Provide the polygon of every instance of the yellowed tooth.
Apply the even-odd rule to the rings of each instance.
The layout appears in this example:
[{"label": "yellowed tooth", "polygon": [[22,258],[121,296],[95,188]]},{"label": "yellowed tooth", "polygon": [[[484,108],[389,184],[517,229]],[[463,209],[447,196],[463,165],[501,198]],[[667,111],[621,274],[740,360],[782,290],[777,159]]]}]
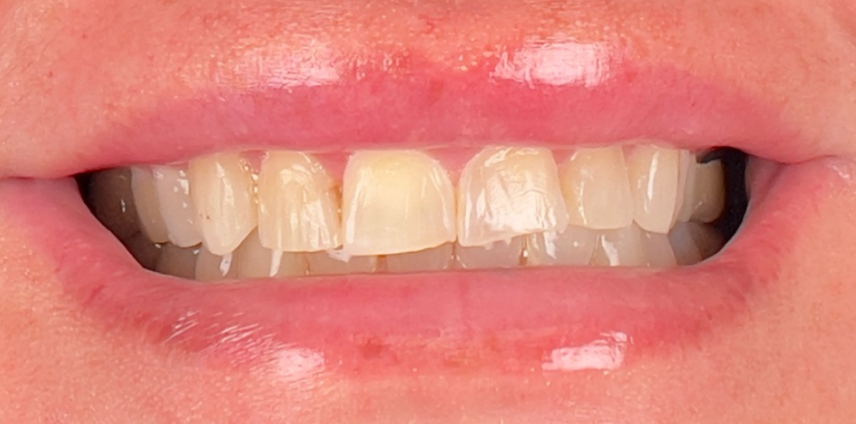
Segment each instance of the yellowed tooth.
[{"label": "yellowed tooth", "polygon": [[437,247],[428,249],[422,251],[391,255],[385,257],[386,268],[387,272],[394,273],[420,272],[429,271],[437,271],[449,269],[452,264],[453,244],[449,243]]},{"label": "yellowed tooth", "polygon": [[378,270],[378,256],[350,256],[339,249],[334,251],[316,252],[307,254],[308,270],[309,275],[335,275],[346,274],[373,273]]},{"label": "yellowed tooth", "polygon": [[120,240],[126,240],[137,234],[140,228],[139,224],[131,186],[131,172],[129,168],[116,168],[94,173],[89,185],[88,198],[89,202],[92,206],[94,215]]},{"label": "yellowed tooth", "polygon": [[567,266],[586,265],[590,263],[599,232],[583,227],[570,225],[562,232],[557,234],[553,232],[532,234],[527,237],[527,264],[533,266],[562,265]]},{"label": "yellowed tooth", "polygon": [[644,232],[642,243],[644,252],[646,257],[646,261],[647,266],[657,268],[670,268],[677,265],[676,257],[671,245],[668,235],[648,232]]},{"label": "yellowed tooth", "polygon": [[456,244],[454,248],[455,262],[455,267],[461,269],[513,268],[521,265],[522,257],[525,245],[525,236],[521,236],[505,241],[497,241],[484,246],[463,246]]},{"label": "yellowed tooth", "polygon": [[185,166],[153,166],[151,170],[158,197],[160,212],[168,232],[169,241],[180,247],[189,247],[197,245],[202,242],[202,237],[196,225],[196,212],[190,194],[190,184]]},{"label": "yellowed tooth", "polygon": [[631,152],[628,156],[628,174],[634,198],[634,219],[641,228],[648,231],[665,234],[669,232],[675,219],[681,155],[679,150],[662,148],[645,145],[640,145],[632,148]]},{"label": "yellowed tooth", "polygon": [[581,149],[572,154],[560,167],[560,177],[562,190],[567,207],[570,225],[602,230],[624,228],[633,222],[634,202],[628,178],[623,149],[619,146],[601,148]]},{"label": "yellowed tooth", "polygon": [[696,222],[687,222],[685,223],[678,223],[669,235],[669,239],[679,265],[692,265],[700,262],[712,256],[722,249],[724,242],[723,238],[714,228],[709,225],[703,224]]},{"label": "yellowed tooth", "polygon": [[311,252],[335,249],[341,245],[341,232],[339,212],[339,197],[337,185],[316,158],[306,154],[297,152],[276,151],[268,153],[263,163],[258,182],[259,214],[259,233],[262,245],[270,249],[288,252]]},{"label": "yellowed tooth", "polygon": [[635,223],[622,229],[602,231],[599,235],[591,263],[594,266],[618,266],[639,267],[647,265],[647,259],[644,251],[642,230]]},{"label": "yellowed tooth", "polygon": [[183,248],[170,244],[165,244],[162,248],[155,270],[160,273],[186,279],[195,279],[196,259],[200,249],[194,248]]},{"label": "yellowed tooth", "polygon": [[469,161],[462,172],[458,189],[458,205],[457,222],[458,244],[462,246],[482,246],[490,243],[536,232],[561,231],[567,226],[568,216],[559,183],[557,167],[549,150],[541,148],[487,147]]},{"label": "yellowed tooth", "polygon": [[235,252],[233,265],[239,278],[251,278],[288,277],[303,276],[307,274],[307,263],[304,254],[272,250],[262,246],[258,231],[253,231]]},{"label": "yellowed tooth", "polygon": [[188,173],[191,185],[191,194],[197,214],[197,223],[202,235],[205,246],[211,253],[221,256],[228,254],[235,250],[246,237],[257,226],[257,210],[254,195],[254,183],[247,163],[238,153],[220,153],[190,161]]},{"label": "yellowed tooth", "polygon": [[694,183],[695,191],[694,189],[692,220],[708,223],[715,221],[722,213],[725,203],[725,180],[723,167],[721,161],[713,161],[706,163],[697,165]]},{"label": "yellowed tooth", "polygon": [[412,252],[438,246],[455,240],[455,202],[453,187],[446,172],[437,161],[422,152],[406,150],[402,151],[362,151],[354,153],[349,161],[344,174],[343,209],[344,251],[351,255],[361,256]]},{"label": "yellowed tooth", "polygon": [[169,240],[168,230],[164,221],[161,215],[157,192],[152,174],[149,169],[141,167],[131,167],[132,179],[132,186],[133,196],[139,220],[141,230],[146,236],[150,240],[156,243],[163,243]]},{"label": "yellowed tooth", "polygon": [[236,268],[234,265],[234,255],[230,253],[222,256],[213,254],[208,250],[202,247],[198,254],[195,266],[195,279],[199,281],[217,281],[235,278],[237,275]]}]

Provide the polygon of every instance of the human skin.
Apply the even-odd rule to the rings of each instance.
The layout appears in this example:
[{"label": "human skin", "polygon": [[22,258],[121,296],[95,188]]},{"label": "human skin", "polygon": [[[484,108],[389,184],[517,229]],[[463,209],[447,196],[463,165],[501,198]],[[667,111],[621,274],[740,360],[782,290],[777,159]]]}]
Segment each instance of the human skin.
[{"label": "human skin", "polygon": [[[856,358],[852,353],[856,331],[856,287],[850,284],[856,265],[851,257],[856,249],[856,186],[853,162],[856,151],[856,3],[848,1],[751,0],[590,2],[586,1],[343,2],[253,1],[162,2],[89,0],[50,1],[1,0],[0,9],[0,169],[0,289],[0,422],[35,423],[299,422],[652,423],[844,422],[856,415]],[[469,366],[348,374],[284,375],[261,362],[231,366],[147,336],[147,322],[112,321],[72,294],[47,252],[33,246],[32,233],[22,226],[11,193],[33,178],[62,177],[96,166],[130,164],[126,159],[95,158],[85,153],[105,146],[99,136],[109,128],[138,120],[140,113],[172,98],[193,98],[203,89],[220,86],[263,87],[283,62],[285,76],[312,83],[318,70],[406,52],[440,74],[466,74],[504,47],[514,50],[530,39],[618,45],[624,61],[691,74],[693,78],[748,95],[799,134],[799,153],[791,156],[772,145],[756,146],[758,153],[803,162],[811,177],[795,181],[790,196],[811,199],[786,211],[802,221],[777,248],[773,277],[732,316],[714,316],[701,332],[653,344],[613,370],[561,372],[507,370],[491,362]]]}]

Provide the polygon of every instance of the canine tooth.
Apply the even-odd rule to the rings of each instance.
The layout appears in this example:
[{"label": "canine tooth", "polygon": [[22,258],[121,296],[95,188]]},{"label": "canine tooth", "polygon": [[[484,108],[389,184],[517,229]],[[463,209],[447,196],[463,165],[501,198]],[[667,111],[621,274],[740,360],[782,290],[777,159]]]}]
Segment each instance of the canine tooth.
[{"label": "canine tooth", "polygon": [[148,239],[156,243],[163,243],[169,241],[168,231],[160,212],[160,207],[157,192],[152,174],[150,170],[142,167],[131,167],[132,179],[132,187],[134,202],[137,212],[141,229]]},{"label": "canine tooth", "polygon": [[725,200],[725,180],[723,167],[721,161],[713,161],[706,163],[697,165],[694,184],[693,211],[691,219],[706,223],[712,222],[720,216],[724,208]]},{"label": "canine tooth", "polygon": [[577,150],[560,168],[560,181],[569,216],[569,224],[599,230],[624,228],[632,223],[634,202],[628,178],[623,149],[618,146]]},{"label": "canine tooth", "polygon": [[687,150],[680,150],[679,178],[678,182],[676,206],[675,219],[676,222],[685,222],[689,220],[692,212],[692,206],[695,189],[695,180],[697,163],[695,154]]},{"label": "canine tooth", "polygon": [[331,275],[365,273],[373,273],[377,271],[378,267],[378,256],[350,256],[342,250],[330,250],[332,251],[316,252],[307,254],[308,270],[309,275]]},{"label": "canine tooth", "polygon": [[127,249],[142,266],[146,269],[155,270],[161,253],[161,246],[150,241],[145,235],[138,231],[135,235],[129,237],[123,241]]},{"label": "canine tooth", "polygon": [[629,266],[633,267],[646,266],[647,262],[643,245],[643,236],[642,231],[639,226],[635,224],[631,224],[630,226],[616,230],[610,230],[602,231],[598,237],[591,264],[595,266]]},{"label": "canine tooth", "polygon": [[508,268],[520,266],[525,243],[525,236],[519,236],[506,241],[496,241],[484,246],[463,246],[456,244],[454,249],[455,261],[456,268],[467,269]]},{"label": "canine tooth", "polygon": [[598,236],[597,232],[588,228],[570,225],[563,232],[559,233],[552,232],[532,234],[527,237],[527,264],[535,266],[554,265],[589,265]]},{"label": "canine tooth", "polygon": [[344,172],[343,207],[344,250],[351,255],[374,255],[412,252],[438,246],[455,240],[455,201],[453,187],[447,173],[437,161],[422,152],[408,151],[365,151],[353,153]]},{"label": "canine tooth", "polygon": [[660,148],[653,146],[640,145],[633,147],[628,159],[628,174],[634,198],[634,217],[637,224],[645,230],[664,234],[668,233],[673,223],[676,209],[679,174],[680,150]]},{"label": "canine tooth", "polygon": [[207,249],[215,255],[225,255],[235,250],[246,237],[257,226],[257,213],[254,195],[253,179],[246,162],[238,153],[222,153],[190,161],[188,174],[191,182],[191,194],[197,213],[197,222]]},{"label": "canine tooth", "polygon": [[304,276],[307,272],[307,265],[304,254],[287,252],[265,248],[261,243],[258,231],[253,231],[235,252],[233,265],[236,269],[237,276],[241,278],[258,278]]},{"label": "canine tooth", "polygon": [[657,268],[669,268],[677,265],[677,260],[669,239],[666,234],[653,233],[645,231],[643,237],[643,250],[646,256],[647,266]]},{"label": "canine tooth", "polygon": [[196,272],[196,259],[200,249],[192,248],[183,248],[170,244],[165,244],[162,248],[161,254],[156,265],[156,271],[160,273],[174,276],[186,279],[194,279]]},{"label": "canine tooth", "polygon": [[489,243],[536,232],[561,231],[567,226],[568,216],[559,183],[557,167],[549,150],[541,148],[487,147],[469,161],[462,172],[458,189],[458,201],[457,222],[458,244],[462,246],[481,246]]},{"label": "canine tooth", "polygon": [[195,224],[196,212],[190,194],[190,184],[185,166],[153,166],[151,170],[157,192],[161,215],[168,231],[169,242],[180,247],[188,247],[197,245],[203,240]]},{"label": "canine tooth", "polygon": [[92,206],[94,214],[104,226],[108,228],[120,240],[126,240],[139,232],[139,224],[131,186],[131,172],[129,168],[115,168],[109,170],[98,172],[93,175],[89,185],[89,202]]},{"label": "canine tooth", "polygon": [[321,164],[313,157],[304,153],[279,151],[268,153],[263,163],[258,182],[259,214],[259,234],[263,246],[272,249],[289,252],[312,252],[333,249],[341,246],[341,233],[339,211],[339,197],[336,184]]},{"label": "canine tooth", "polygon": [[453,244],[447,243],[440,246],[420,251],[393,255],[389,255],[385,257],[386,268],[388,272],[395,273],[432,271],[446,270],[450,268],[452,264]]},{"label": "canine tooth", "polygon": [[198,254],[195,266],[195,279],[199,281],[215,281],[234,278],[236,275],[234,263],[234,254],[230,253],[222,256],[211,253],[209,250],[203,247]]}]

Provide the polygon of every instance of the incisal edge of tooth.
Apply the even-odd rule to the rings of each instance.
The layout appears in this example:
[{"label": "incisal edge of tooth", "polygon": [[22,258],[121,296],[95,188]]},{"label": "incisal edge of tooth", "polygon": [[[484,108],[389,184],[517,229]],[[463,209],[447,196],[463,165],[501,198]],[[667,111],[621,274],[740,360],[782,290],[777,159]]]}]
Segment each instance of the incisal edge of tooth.
[{"label": "incisal edge of tooth", "polygon": [[480,246],[521,235],[540,232],[564,230],[567,225],[568,217],[559,182],[557,166],[549,149],[538,148],[487,147],[472,158],[465,166],[460,178],[458,189],[458,201],[457,222],[458,244],[462,246]]},{"label": "incisal edge of tooth", "polygon": [[628,156],[628,174],[634,198],[634,219],[641,228],[648,231],[665,234],[669,232],[675,218],[679,176],[680,150],[663,148],[645,145],[631,147],[631,152]]},{"label": "incisal edge of tooth", "polygon": [[563,232],[559,233],[552,232],[532,234],[527,237],[527,264],[535,266],[558,265],[569,266],[580,265],[588,265],[591,260],[598,234],[595,230],[570,224]]},{"label": "incisal edge of tooth", "polygon": [[454,251],[455,267],[461,269],[513,268],[521,265],[522,258],[525,245],[526,236],[521,236],[506,240],[493,242],[483,246],[462,246],[459,244],[455,244]]},{"label": "incisal edge of tooth", "polygon": [[330,250],[332,251],[317,252],[306,254],[309,275],[334,275],[364,273],[375,273],[378,269],[378,256],[351,256],[341,250]]},{"label": "incisal edge of tooth", "polygon": [[702,222],[707,223],[713,222],[721,215],[725,205],[725,181],[724,170],[721,161],[718,160],[702,164],[697,164],[694,185],[694,191],[692,213],[691,219]]},{"label": "incisal edge of tooth", "polygon": [[188,174],[191,182],[191,194],[197,213],[197,223],[202,235],[205,247],[215,255],[225,255],[235,250],[246,237],[257,225],[257,214],[252,175],[245,160],[238,153],[220,153],[190,161]]},{"label": "incisal edge of tooth", "polygon": [[288,252],[311,252],[335,249],[341,245],[341,232],[339,212],[339,199],[337,186],[324,167],[312,156],[298,152],[273,151],[268,153],[263,162],[258,181],[259,217],[259,236],[263,247]]},{"label": "incisal edge of tooth", "polygon": [[194,279],[196,276],[196,268],[197,256],[199,252],[199,248],[183,248],[170,244],[165,244],[162,248],[156,267],[156,271],[160,273],[186,279]]},{"label": "incisal edge of tooth", "polygon": [[602,231],[598,237],[594,253],[592,258],[591,265],[596,266],[626,266],[637,267],[646,266],[648,262],[644,251],[643,240],[643,233],[639,226],[634,223],[627,227],[615,230],[608,230]]},{"label": "incisal edge of tooth", "polygon": [[131,171],[127,168],[116,168],[94,173],[89,185],[88,198],[96,217],[120,240],[126,240],[138,233],[139,229],[139,223],[131,186]]},{"label": "incisal edge of tooth", "polygon": [[343,188],[343,227],[344,237],[343,250],[351,255],[375,255],[411,252],[438,246],[455,240],[455,200],[453,187],[447,173],[437,161],[421,151],[406,150],[402,151],[358,151],[351,156],[345,170]]},{"label": "incisal edge of tooth", "polygon": [[151,170],[157,193],[161,216],[168,231],[169,242],[181,247],[189,247],[197,245],[202,242],[202,237],[196,225],[196,212],[190,194],[190,184],[187,174],[186,166],[153,166]]},{"label": "incisal edge of tooth", "polygon": [[159,202],[153,176],[148,168],[136,167],[131,167],[132,179],[132,191],[141,230],[150,241],[157,243],[166,243],[169,239],[169,234],[165,223],[161,215]]},{"label": "incisal edge of tooth", "polygon": [[305,276],[307,272],[307,266],[305,255],[301,253],[285,252],[265,248],[261,243],[258,231],[253,231],[235,252],[233,265],[239,278],[260,278]]},{"label": "incisal edge of tooth", "polygon": [[393,255],[389,255],[384,258],[387,272],[396,273],[433,271],[447,270],[452,266],[453,243],[447,243],[440,246],[420,251]]},{"label": "incisal edge of tooth", "polygon": [[561,166],[559,172],[562,190],[567,207],[569,217],[568,224],[600,230],[624,228],[633,222],[633,197],[628,179],[627,170],[623,150],[619,145],[601,148],[581,149],[573,153]]}]

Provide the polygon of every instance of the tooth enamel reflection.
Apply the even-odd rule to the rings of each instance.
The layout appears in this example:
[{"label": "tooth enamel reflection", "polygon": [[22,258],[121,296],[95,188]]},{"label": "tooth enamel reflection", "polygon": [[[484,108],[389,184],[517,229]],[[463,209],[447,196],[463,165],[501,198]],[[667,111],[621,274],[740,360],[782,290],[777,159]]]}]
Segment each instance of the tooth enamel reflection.
[{"label": "tooth enamel reflection", "polygon": [[117,168],[95,173],[90,180],[88,198],[89,202],[92,206],[94,214],[119,240],[125,240],[135,235],[139,230],[139,224],[131,186],[131,171],[127,168]]},{"label": "tooth enamel reflection", "polygon": [[195,224],[196,212],[190,194],[190,185],[185,166],[153,166],[151,170],[158,198],[161,216],[168,231],[169,242],[180,247],[189,247],[194,246],[202,242],[202,237]]},{"label": "tooth enamel reflection", "polygon": [[455,266],[461,269],[513,268],[520,265],[525,245],[525,236],[520,236],[507,241],[499,241],[491,243],[485,246],[463,246],[456,244],[454,248]]},{"label": "tooth enamel reflection", "polygon": [[428,271],[437,271],[449,269],[452,264],[453,244],[449,243],[443,245],[421,251],[386,256],[385,260],[387,272],[394,273],[421,272]]},{"label": "tooth enamel reflection", "polygon": [[237,274],[234,265],[234,254],[227,254],[223,256],[213,254],[209,250],[202,248],[199,252],[196,260],[195,269],[195,278],[199,281],[216,281],[235,278]]},{"label": "tooth enamel reflection", "polygon": [[629,184],[623,149],[618,146],[591,149],[581,149],[571,155],[569,159],[563,163],[560,169],[560,181],[569,216],[569,224],[594,229],[616,229],[626,227],[633,222],[634,201]]},{"label": "tooth enamel reflection", "polygon": [[436,160],[419,151],[361,151],[353,154],[345,168],[343,190],[343,210],[344,250],[351,255],[373,255],[411,252],[433,247],[456,240],[454,219],[455,209],[453,188],[447,173]]},{"label": "tooth enamel reflection", "polygon": [[131,167],[132,179],[132,187],[134,202],[138,216],[138,220],[141,229],[148,239],[156,243],[166,243],[169,239],[168,231],[164,221],[161,215],[159,202],[153,177],[149,169],[138,167]]},{"label": "tooth enamel reflection", "polygon": [[307,264],[304,254],[300,253],[283,252],[262,247],[258,231],[253,231],[235,252],[233,265],[236,269],[237,277],[242,278],[263,278],[276,277],[281,278],[285,277],[304,276],[307,272]]},{"label": "tooth enamel reflection", "polygon": [[725,183],[724,170],[721,161],[713,161],[708,163],[700,164],[696,166],[693,202],[691,219],[706,223],[714,222],[721,215],[724,208],[725,200]]},{"label": "tooth enamel reflection", "polygon": [[306,257],[308,263],[309,275],[335,275],[365,273],[375,273],[378,269],[378,256],[350,256],[339,249],[331,251],[308,253]]},{"label": "tooth enamel reflection", "polygon": [[647,265],[647,259],[644,251],[643,242],[643,232],[636,223],[622,229],[602,231],[598,237],[595,249],[591,263],[594,266],[616,266],[639,267]]},{"label": "tooth enamel reflection", "polygon": [[665,234],[669,232],[675,217],[680,165],[680,152],[676,150],[643,145],[633,147],[628,157],[628,174],[634,199],[634,219],[641,228],[648,231]]},{"label": "tooth enamel reflection", "polygon": [[254,197],[253,180],[247,162],[237,153],[223,153],[190,161],[188,174],[191,182],[191,194],[197,213],[197,223],[201,231],[206,248],[215,255],[226,255],[236,249],[257,224],[257,212]]},{"label": "tooth enamel reflection", "polygon": [[549,150],[540,148],[487,147],[469,161],[462,172],[458,189],[458,207],[457,222],[458,244],[462,246],[481,246],[493,242],[531,233],[564,230],[567,224],[568,216],[559,184],[557,167]]},{"label": "tooth enamel reflection", "polygon": [[196,259],[200,249],[194,248],[181,248],[171,244],[166,244],[161,248],[161,253],[156,266],[156,271],[160,273],[186,279],[194,279],[196,276]]},{"label": "tooth enamel reflection", "polygon": [[692,265],[700,262],[710,257],[719,251],[724,246],[724,241],[719,233],[711,226],[695,222],[689,222],[685,223],[678,223],[668,236],[676,257],[677,265]]},{"label": "tooth enamel reflection", "polygon": [[561,265],[566,266],[588,265],[590,263],[598,235],[596,231],[583,227],[569,225],[564,231],[558,234],[554,232],[534,234],[527,236],[527,264],[533,266]]},{"label": "tooth enamel reflection", "polygon": [[268,248],[288,252],[311,252],[334,249],[341,245],[341,235],[339,213],[339,198],[336,184],[321,164],[311,156],[296,152],[270,152],[264,160],[258,182],[259,214],[259,233],[262,245]]}]

